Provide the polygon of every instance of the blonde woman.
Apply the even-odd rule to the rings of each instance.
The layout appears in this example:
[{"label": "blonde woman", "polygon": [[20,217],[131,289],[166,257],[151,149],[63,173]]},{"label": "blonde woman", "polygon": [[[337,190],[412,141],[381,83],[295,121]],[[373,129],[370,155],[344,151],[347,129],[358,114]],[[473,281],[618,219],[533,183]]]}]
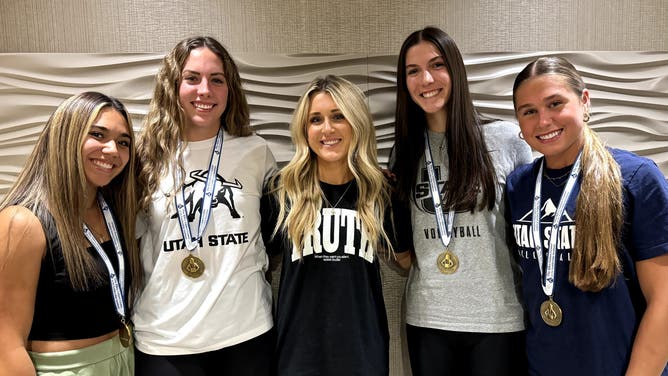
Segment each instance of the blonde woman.
[{"label": "blonde woman", "polygon": [[142,279],[134,233],[135,221],[134,138],[128,113],[118,100],[99,93],[87,92],[66,99],[50,117],[20,175],[0,205],[0,375],[69,375],[76,374],[134,376],[132,336],[129,324],[130,303],[134,299]]},{"label": "blonde woman", "polygon": [[296,151],[294,157],[273,180],[264,206],[263,229],[270,253],[282,256],[282,270],[276,314],[277,345],[276,374],[281,375],[388,375],[388,331],[378,263],[379,250],[388,248],[389,241],[383,226],[388,198],[386,182],[378,166],[374,128],[364,95],[353,83],[336,76],[326,76],[312,81],[298,103],[290,128]]},{"label": "blonde woman", "polygon": [[588,125],[590,117],[590,94],[577,70],[565,58],[543,57],[531,62],[519,74],[514,83],[513,100],[523,139],[544,156],[514,171],[508,180],[507,187],[514,236],[523,272],[523,293],[528,313],[527,348],[530,375],[668,375],[668,288],[668,183],[652,161],[623,150],[606,148]]},{"label": "blonde woman", "polygon": [[137,344],[137,375],[268,375],[271,363],[270,357],[273,348],[271,290],[265,278],[268,262],[260,231],[260,201],[265,181],[275,170],[275,160],[265,140],[251,133],[248,107],[238,70],[231,56],[219,42],[209,36],[182,39],[165,58],[158,74],[153,97],[138,148],[142,167],[140,177],[143,189],[141,201],[148,227],[141,239],[141,250],[147,277],[146,286],[137,302],[134,316]]}]

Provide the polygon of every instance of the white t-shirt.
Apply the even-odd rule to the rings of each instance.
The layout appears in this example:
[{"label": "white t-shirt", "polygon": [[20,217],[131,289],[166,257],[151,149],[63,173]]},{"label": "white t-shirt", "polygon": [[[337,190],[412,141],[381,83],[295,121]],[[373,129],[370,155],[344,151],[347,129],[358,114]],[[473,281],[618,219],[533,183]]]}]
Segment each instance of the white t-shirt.
[{"label": "white t-shirt", "polygon": [[[208,352],[244,342],[268,331],[272,326],[271,288],[265,278],[268,262],[260,231],[260,200],[265,181],[276,171],[275,160],[265,140],[258,136],[236,137],[225,133],[209,220],[198,247],[191,253],[203,261],[205,268],[203,275],[197,278],[189,278],[181,271],[181,262],[190,254],[184,244],[172,193],[173,180],[171,173],[161,182],[160,189],[154,194],[146,229],[141,239],[141,255],[145,274],[145,286],[135,305],[132,319],[135,326],[136,346],[141,352],[157,355],[178,355]],[[215,137],[207,140],[188,143],[184,154],[185,182],[185,202],[192,234],[197,235],[204,187]]]}]

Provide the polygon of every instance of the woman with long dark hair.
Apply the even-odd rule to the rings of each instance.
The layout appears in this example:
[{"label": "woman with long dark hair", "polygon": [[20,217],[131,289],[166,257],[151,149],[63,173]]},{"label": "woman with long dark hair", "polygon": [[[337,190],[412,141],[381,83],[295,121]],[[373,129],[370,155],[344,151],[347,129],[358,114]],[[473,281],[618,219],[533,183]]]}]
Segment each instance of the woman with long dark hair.
[{"label": "woman with long dark hair", "polygon": [[410,270],[406,288],[408,349],[414,375],[472,374],[477,375],[517,375],[512,366],[523,364],[523,309],[517,293],[517,269],[506,243],[506,226],[503,195],[506,176],[517,167],[531,160],[530,148],[517,138],[518,127],[511,123],[483,118],[475,109],[469,90],[463,59],[453,39],[441,29],[429,27],[411,33],[402,44],[397,66],[397,88],[395,142],[390,168],[396,178],[396,207],[410,214],[397,216],[407,221],[406,225],[398,225],[400,241],[397,256],[399,263]]}]

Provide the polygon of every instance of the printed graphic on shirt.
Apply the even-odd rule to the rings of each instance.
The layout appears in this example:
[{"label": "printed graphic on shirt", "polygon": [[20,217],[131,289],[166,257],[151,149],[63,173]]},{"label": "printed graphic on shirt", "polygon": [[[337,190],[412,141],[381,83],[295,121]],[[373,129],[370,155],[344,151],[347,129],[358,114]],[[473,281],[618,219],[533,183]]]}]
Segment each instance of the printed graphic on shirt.
[{"label": "printed graphic on shirt", "polygon": [[[535,246],[532,229],[532,209],[513,224],[513,232],[517,244],[520,257],[527,259],[536,259]],[[572,251],[574,244],[576,227],[575,222],[565,210],[557,230],[557,242],[556,246],[558,257],[558,261],[565,262],[570,262]],[[541,246],[544,252],[547,252],[555,213],[557,208],[550,198],[541,206],[540,217],[540,223],[543,230],[541,234]]]},{"label": "printed graphic on shirt", "polygon": [[[208,170],[194,170],[189,173],[190,180],[186,180],[184,187],[185,204],[188,220],[192,229],[197,228],[202,210],[203,194],[208,174]],[[241,218],[241,214],[237,211],[234,201],[235,191],[239,192],[243,187],[239,180],[235,178],[233,182],[228,181],[220,175],[216,173],[216,180],[214,196],[211,205],[212,209],[221,205],[225,207],[232,218],[236,219]],[[199,247],[210,246],[212,247],[248,243],[248,232],[230,233],[211,235],[199,239]],[[163,252],[169,252],[186,248],[183,238],[177,239],[168,239],[163,242]],[[170,216],[170,219],[178,221],[178,214],[174,208],[174,214]]]},{"label": "printed graphic on shirt", "polygon": [[[418,209],[429,214],[434,215],[434,227],[426,228],[422,229],[424,234],[425,239],[440,239],[441,235],[436,222],[434,206],[431,191],[429,184],[428,169],[422,168],[418,181],[415,187],[415,199]],[[475,225],[471,226],[454,226],[452,233],[453,238],[468,238],[481,236],[479,226]],[[443,198],[447,189],[446,181],[441,172],[441,166],[435,166],[434,170],[439,192]],[[444,214],[447,218],[447,211],[444,207]],[[457,212],[467,212],[467,210],[461,210]]]},{"label": "printed graphic on shirt", "polygon": [[[322,208],[320,216],[317,216],[314,230],[304,236],[304,241],[302,257],[311,257],[330,262],[338,262],[353,257],[360,257],[372,263],[374,258],[374,250],[366,235],[366,231],[362,231],[362,223],[355,210],[336,208]],[[292,258],[293,262],[301,260],[297,248],[293,246]]]}]

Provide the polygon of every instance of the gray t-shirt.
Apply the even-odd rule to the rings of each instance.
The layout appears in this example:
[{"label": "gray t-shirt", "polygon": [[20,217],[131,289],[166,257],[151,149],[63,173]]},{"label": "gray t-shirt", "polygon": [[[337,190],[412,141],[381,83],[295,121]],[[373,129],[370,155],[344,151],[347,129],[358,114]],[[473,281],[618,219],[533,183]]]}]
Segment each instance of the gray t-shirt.
[{"label": "gray t-shirt", "polygon": [[[511,122],[496,121],[483,126],[484,136],[495,168],[498,185],[495,205],[492,210],[455,212],[453,232],[449,248],[459,259],[459,269],[453,274],[442,274],[437,267],[437,257],[445,250],[439,234],[423,156],[415,190],[416,204],[411,205],[411,218],[416,259],[411,270],[407,284],[407,323],[416,326],[453,331],[495,333],[519,331],[525,329],[522,304],[519,298],[518,270],[506,243],[506,225],[504,195],[506,176],[518,166],[532,161],[532,155],[529,146],[518,137],[519,127]],[[443,133],[428,132],[436,173],[436,178],[441,188],[448,177],[447,152]]]}]

